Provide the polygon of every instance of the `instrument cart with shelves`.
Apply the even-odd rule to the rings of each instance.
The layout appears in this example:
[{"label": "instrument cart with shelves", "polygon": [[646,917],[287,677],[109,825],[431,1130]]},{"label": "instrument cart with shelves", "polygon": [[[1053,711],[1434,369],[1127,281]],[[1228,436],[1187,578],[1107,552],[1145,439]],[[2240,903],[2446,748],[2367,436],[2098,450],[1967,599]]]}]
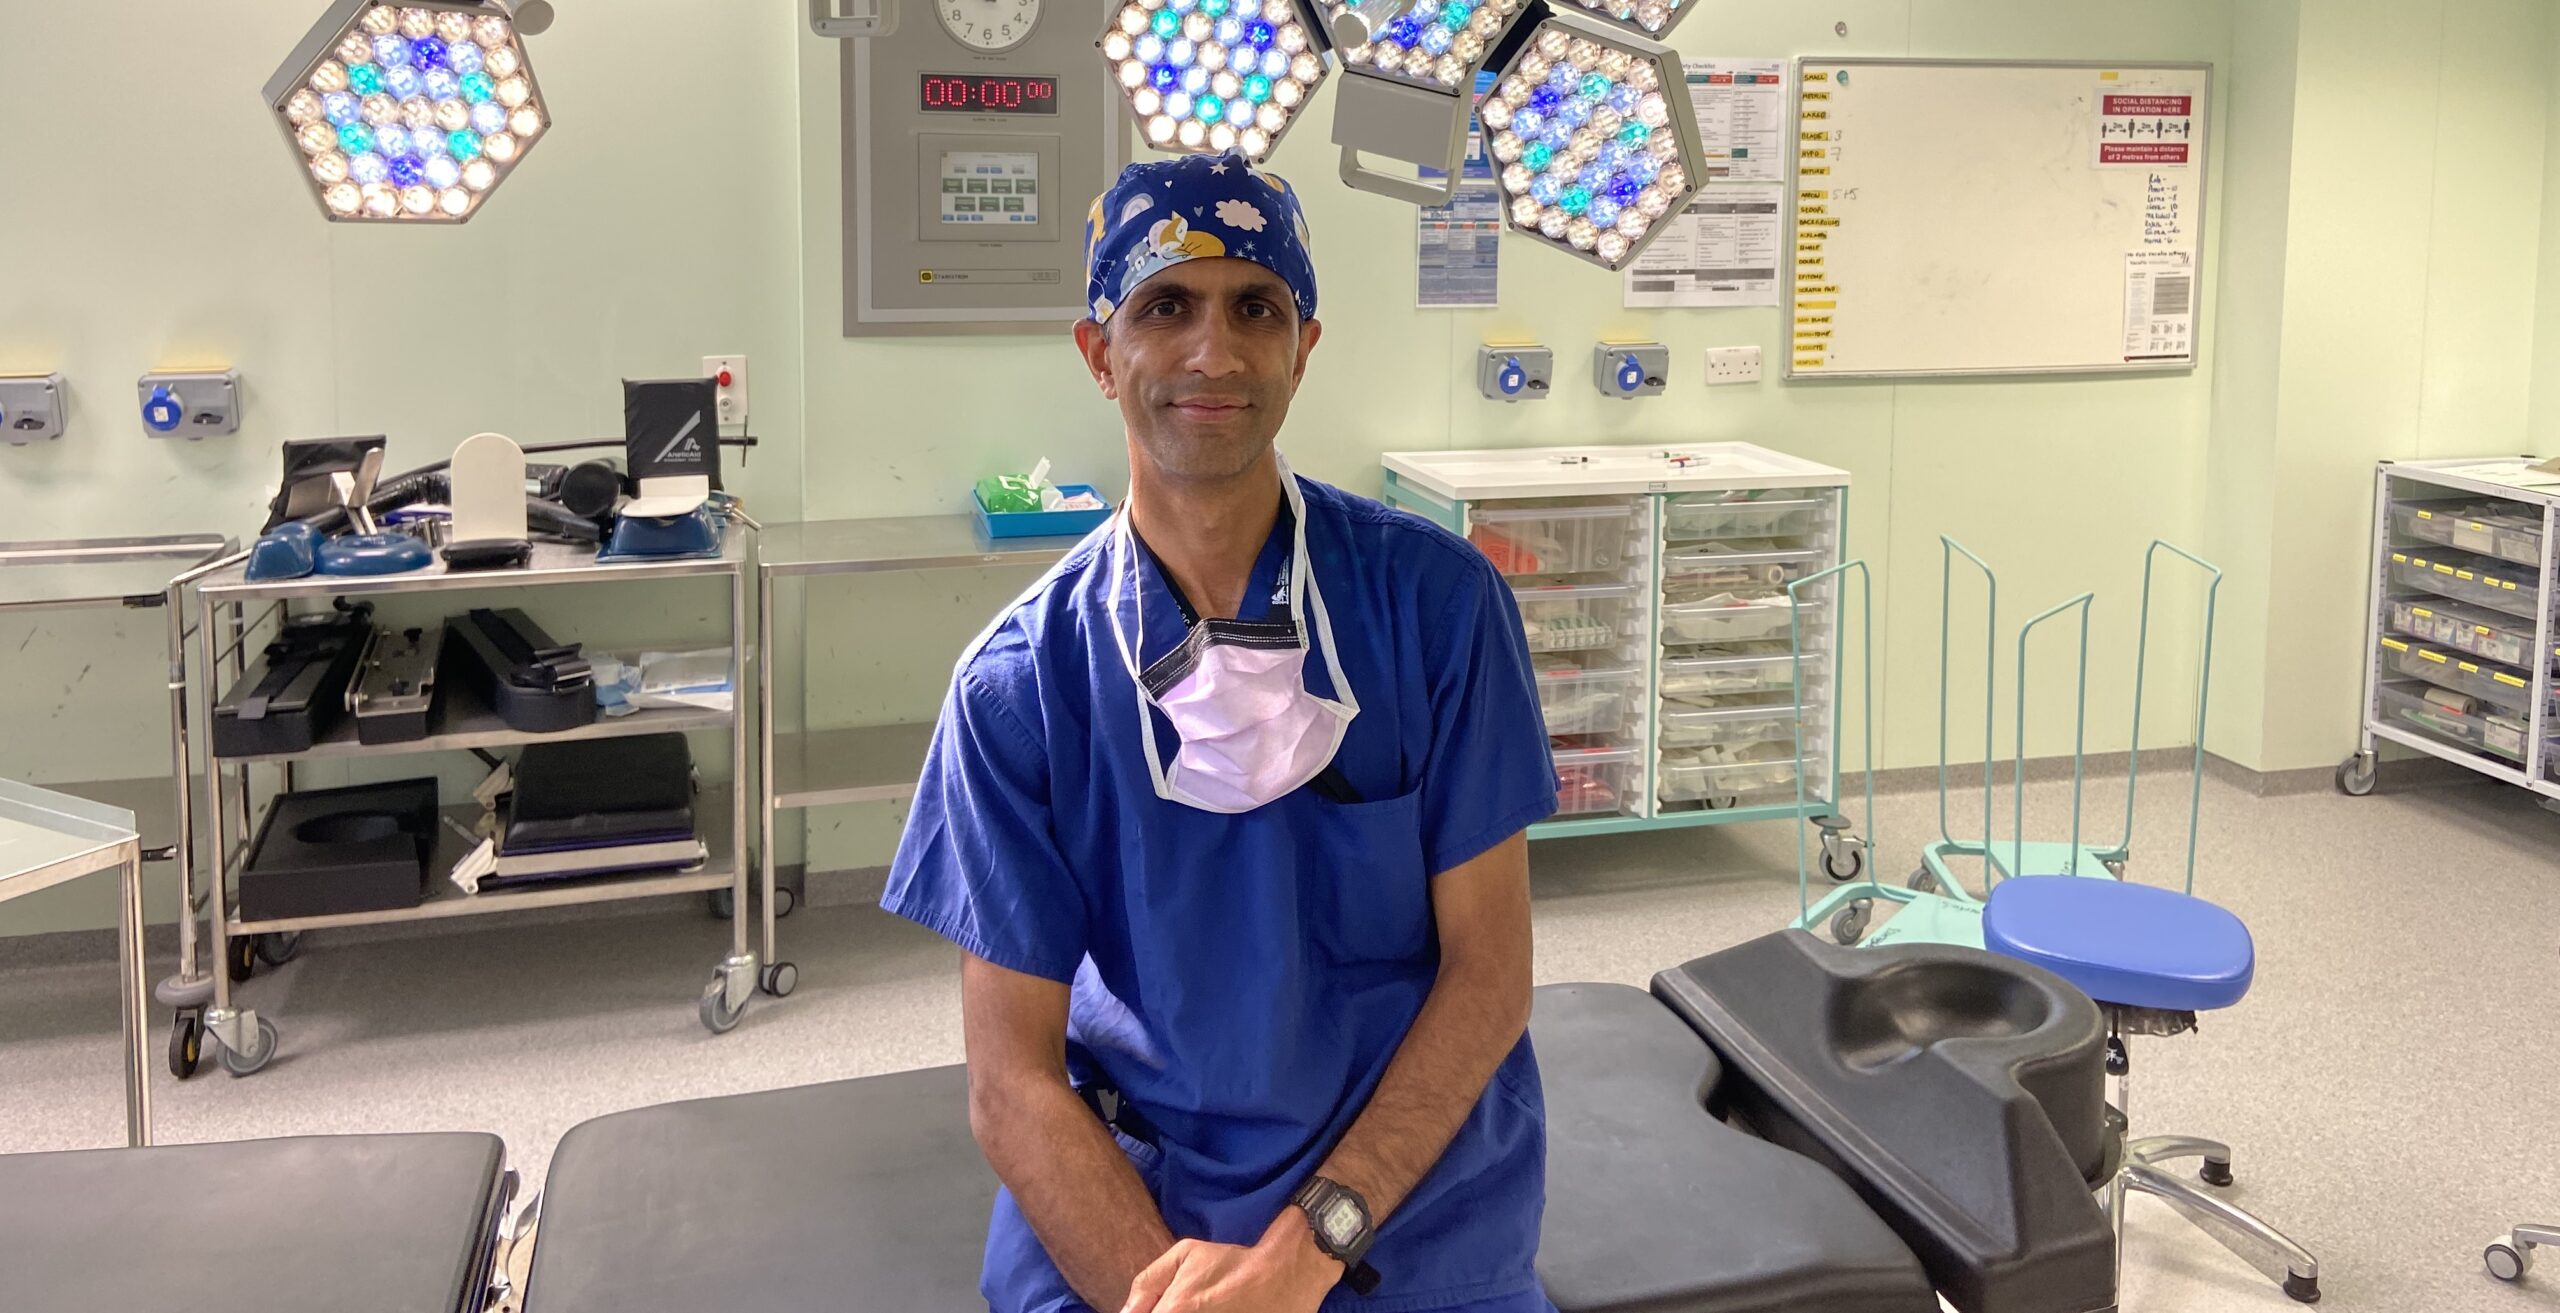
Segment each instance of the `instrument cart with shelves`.
[{"label": "instrument cart with shelves", "polygon": [[[512,730],[462,681],[442,680],[429,733],[411,742],[360,744],[352,715],[303,751],[221,758],[222,766],[280,765],[290,790],[295,764],[309,760],[435,753],[693,730],[726,729],[734,780],[725,788],[703,788],[693,809],[707,857],[697,868],[600,876],[465,894],[447,875],[472,847],[448,824],[438,825],[426,897],[414,907],[254,920],[240,913],[233,890],[246,863],[260,810],[244,798],[234,834],[225,771],[213,771],[212,831],[217,859],[210,920],[215,963],[213,1007],[201,1020],[224,1069],[241,1076],[262,1069],[277,1051],[274,1023],[232,1002],[233,981],[246,978],[254,956],[274,964],[290,959],[308,930],[419,921],[681,894],[723,894],[732,909],[747,908],[751,861],[742,846],[751,781],[745,692],[758,683],[748,665],[764,655],[750,645],[746,611],[752,553],[752,521],[733,521],[718,558],[598,563],[591,548],[539,542],[522,569],[452,573],[440,563],[409,574],[251,582],[236,563],[217,570],[198,584],[203,669],[216,669],[223,657],[216,616],[227,611],[230,631],[245,642],[295,603],[326,608],[337,600],[715,578],[728,589],[730,710],[651,709],[545,734]],[[750,949],[746,916],[735,915],[729,956],[716,967],[698,1003],[702,1021],[716,1033],[733,1028],[759,988],[778,997],[790,992],[796,969],[774,958],[774,927],[768,914],[758,953]],[[444,808],[445,819],[468,823],[478,808]]]},{"label": "instrument cart with shelves", "polygon": [[1749,444],[1706,442],[1667,450],[1603,447],[1386,454],[1385,500],[1468,537],[1504,575],[1520,604],[1561,783],[1558,815],[1529,831],[1536,838],[1784,819],[1809,820],[1823,831],[1823,869],[1836,880],[1852,879],[1863,867],[1862,845],[1837,814],[1838,764],[1832,759],[1839,635],[1837,580],[1819,580],[1803,600],[1804,680],[1798,688],[1789,585],[1840,563],[1849,474]]},{"label": "instrument cart with shelves", "polygon": [[2387,741],[2560,800],[2560,709],[2554,707],[2555,642],[2553,545],[2560,542],[2560,476],[2534,471],[2526,458],[2382,462],[2377,469],[2361,721],[2357,750],[2337,770],[2338,787],[2353,796],[2368,794],[2376,784],[2378,744]]}]

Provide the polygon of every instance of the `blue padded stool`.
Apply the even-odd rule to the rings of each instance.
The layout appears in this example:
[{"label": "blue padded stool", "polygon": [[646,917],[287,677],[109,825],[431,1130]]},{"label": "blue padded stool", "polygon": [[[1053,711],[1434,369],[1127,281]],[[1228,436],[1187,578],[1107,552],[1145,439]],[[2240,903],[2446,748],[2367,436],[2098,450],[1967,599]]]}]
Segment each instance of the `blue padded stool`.
[{"label": "blue padded stool", "polygon": [[[2108,878],[2024,876],[1998,882],[1984,905],[1981,925],[1986,949],[2043,967],[2080,988],[2102,1007],[2109,1024],[2108,1072],[2116,1085],[2110,1102],[2116,1117],[2128,1116],[2130,1059],[2126,1036],[2171,1036],[2196,1029],[2196,1013],[2229,1007],[2244,998],[2254,978],[2255,946],[2246,925],[2227,909],[2185,893]],[[2125,1195],[2131,1189],[2176,1202],[2190,1220],[2204,1214],[2225,1225],[2207,1232],[2263,1271],[2262,1255],[2284,1264],[2284,1293],[2307,1304],[2319,1300],[2317,1259],[2275,1229],[2202,1187],[2232,1185],[2230,1149],[2220,1142],[2185,1136],[2158,1136],[2128,1141],[2122,1169],[2109,1186],[2108,1210],[2116,1230],[2120,1265]],[[2184,1158],[2201,1158],[2200,1184],[2162,1170],[2161,1164]]]}]

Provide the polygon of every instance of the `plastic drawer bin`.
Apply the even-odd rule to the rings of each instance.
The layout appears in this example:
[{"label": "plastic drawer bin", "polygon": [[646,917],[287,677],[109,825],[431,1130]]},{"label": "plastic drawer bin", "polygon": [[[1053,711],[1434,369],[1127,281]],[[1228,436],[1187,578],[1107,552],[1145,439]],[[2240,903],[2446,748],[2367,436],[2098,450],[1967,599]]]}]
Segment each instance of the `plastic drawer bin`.
[{"label": "plastic drawer bin", "polygon": [[2457,552],[2395,551],[2391,553],[2390,575],[2395,584],[2459,601],[2472,603],[2530,619],[2538,608],[2539,586],[2535,576],[2504,561]]},{"label": "plastic drawer bin", "polygon": [[1480,506],[1472,511],[1469,538],[1505,576],[1580,574],[1619,570],[1624,564],[1637,507],[1630,503],[1572,506]]},{"label": "plastic drawer bin", "polygon": [[[2456,693],[2419,684],[2390,684],[2377,691],[2383,718],[2406,728],[2414,728],[2433,737],[2476,752],[2487,752],[2518,762],[2523,761],[2526,727],[2520,719],[2483,714],[2475,700]],[[2472,710],[2462,710],[2462,704],[2470,704]]]},{"label": "plastic drawer bin", "polygon": [[1690,586],[1764,595],[1783,593],[1785,586],[1822,568],[1824,553],[1814,549],[1742,552],[1695,548],[1669,553],[1664,559],[1663,570],[1666,586]]},{"label": "plastic drawer bin", "polygon": [[[1801,711],[1792,701],[1756,706],[1700,708],[1667,701],[1661,707],[1661,746],[1666,749],[1776,744],[1794,752]],[[1808,739],[1815,734],[1808,726]]]},{"label": "plastic drawer bin", "polygon": [[1631,667],[1586,668],[1565,664],[1549,665],[1541,661],[1536,683],[1549,736],[1580,736],[1618,733],[1626,727],[1644,672]]},{"label": "plastic drawer bin", "polygon": [[1540,653],[1596,650],[1616,647],[1622,639],[1627,611],[1639,592],[1634,584],[1566,585],[1516,587],[1514,593],[1522,614],[1529,651]]},{"label": "plastic drawer bin", "polygon": [[2498,613],[2457,603],[2434,605],[2422,600],[2394,599],[2389,603],[2390,625],[2402,635],[2455,649],[2502,665],[2525,666],[2534,643],[2534,630]]},{"label": "plastic drawer bin", "polygon": [[[1661,662],[1659,692],[1666,697],[1722,696],[1792,691],[1795,680],[1795,660],[1783,642],[1766,645],[1777,649],[1774,653],[1668,658]],[[1805,663],[1809,672],[1820,673],[1822,655],[1809,652]]]},{"label": "plastic drawer bin", "polygon": [[1817,531],[1826,502],[1813,494],[1799,489],[1756,493],[1710,493],[1673,498],[1664,509],[1665,540],[1680,542],[1729,539],[1761,540],[1805,537]]},{"label": "plastic drawer bin", "polygon": [[1689,603],[1664,606],[1662,627],[1664,642],[1674,644],[1718,644],[1763,641],[1788,641],[1793,607],[1783,595],[1738,605],[1710,603]]},{"label": "plastic drawer bin", "polygon": [[2391,511],[2393,527],[2398,535],[2414,543],[2429,543],[2450,547],[2452,543],[2454,517],[2460,513],[2459,507],[2449,503],[2432,505],[2395,504]]},{"label": "plastic drawer bin", "polygon": [[1665,751],[1657,791],[1659,798],[1666,803],[1688,802],[1723,803],[1728,800],[1755,800],[1792,799],[1797,785],[1798,763],[1788,748],[1743,749],[1754,756],[1740,761],[1716,759],[1714,752]]},{"label": "plastic drawer bin", "polygon": [[2454,503],[2396,504],[2391,513],[2395,532],[2413,542],[2437,544],[2494,557],[2538,570],[2543,564],[2542,518],[2519,506],[2495,503],[2466,506]]},{"label": "plastic drawer bin", "polygon": [[1630,814],[1638,797],[1638,754],[1633,748],[1583,748],[1557,750],[1553,759],[1559,777],[1558,818]]},{"label": "plastic drawer bin", "polygon": [[2463,653],[2389,637],[2381,639],[2381,659],[2383,670],[2426,681],[2479,699],[2523,717],[2529,713],[2531,702],[2531,681],[2525,674],[2496,665],[2476,662]]}]

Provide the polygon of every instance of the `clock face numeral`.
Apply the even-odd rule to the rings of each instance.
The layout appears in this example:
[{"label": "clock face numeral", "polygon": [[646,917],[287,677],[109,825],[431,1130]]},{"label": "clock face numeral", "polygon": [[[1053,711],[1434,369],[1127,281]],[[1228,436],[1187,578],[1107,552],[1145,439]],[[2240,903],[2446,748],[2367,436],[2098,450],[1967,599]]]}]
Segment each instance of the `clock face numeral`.
[{"label": "clock face numeral", "polygon": [[949,34],[963,45],[977,50],[993,52],[1009,49],[1028,36],[1039,16],[1042,0],[956,0],[937,9],[937,14]]}]

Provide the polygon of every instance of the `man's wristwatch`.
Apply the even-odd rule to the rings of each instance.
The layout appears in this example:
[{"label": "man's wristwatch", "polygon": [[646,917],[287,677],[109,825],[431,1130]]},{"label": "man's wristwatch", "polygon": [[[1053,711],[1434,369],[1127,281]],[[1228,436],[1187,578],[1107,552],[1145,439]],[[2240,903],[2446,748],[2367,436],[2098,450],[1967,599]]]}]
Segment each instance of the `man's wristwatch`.
[{"label": "man's wristwatch", "polygon": [[1321,1251],[1342,1263],[1346,1271],[1345,1280],[1356,1293],[1367,1295],[1379,1284],[1379,1274],[1363,1260],[1376,1237],[1366,1202],[1357,1190],[1319,1176],[1310,1178],[1290,1200],[1308,1216],[1315,1242]]}]

